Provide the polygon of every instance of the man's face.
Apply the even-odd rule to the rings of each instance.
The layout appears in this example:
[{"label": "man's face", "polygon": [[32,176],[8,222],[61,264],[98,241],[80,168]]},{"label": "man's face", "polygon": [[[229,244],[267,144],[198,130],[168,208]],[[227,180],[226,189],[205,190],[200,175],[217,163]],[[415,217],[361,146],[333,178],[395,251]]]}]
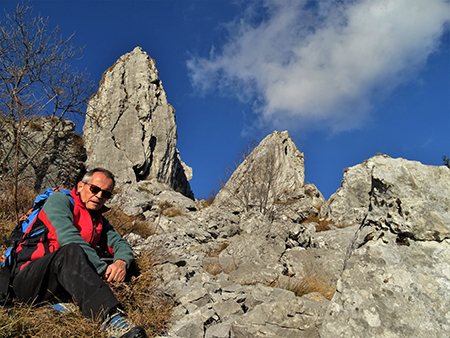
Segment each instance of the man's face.
[{"label": "man's face", "polygon": [[113,187],[113,181],[105,176],[102,172],[95,172],[91,178],[88,183],[78,182],[77,186],[77,190],[80,196],[81,200],[85,206],[89,211],[97,211],[102,208],[105,203],[107,199],[102,191],[99,191],[96,195],[91,191],[91,187],[95,186],[101,189],[112,193]]}]

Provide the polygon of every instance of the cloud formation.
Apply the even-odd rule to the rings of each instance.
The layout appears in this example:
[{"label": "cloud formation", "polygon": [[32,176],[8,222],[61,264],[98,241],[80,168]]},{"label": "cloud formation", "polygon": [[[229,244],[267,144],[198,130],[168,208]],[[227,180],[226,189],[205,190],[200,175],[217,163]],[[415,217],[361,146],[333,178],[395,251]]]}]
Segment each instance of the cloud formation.
[{"label": "cloud formation", "polygon": [[244,101],[254,103],[255,111],[265,123],[277,128],[299,127],[314,124],[336,131],[349,130],[361,126],[375,103],[385,97],[395,88],[409,79],[426,63],[427,57],[438,49],[446,24],[450,18],[450,6],[447,0],[382,0],[334,1],[269,0],[253,2],[246,8],[245,15],[228,24],[229,40],[220,48],[212,47],[209,56],[192,58],[187,63],[193,86],[203,91],[219,89]]}]

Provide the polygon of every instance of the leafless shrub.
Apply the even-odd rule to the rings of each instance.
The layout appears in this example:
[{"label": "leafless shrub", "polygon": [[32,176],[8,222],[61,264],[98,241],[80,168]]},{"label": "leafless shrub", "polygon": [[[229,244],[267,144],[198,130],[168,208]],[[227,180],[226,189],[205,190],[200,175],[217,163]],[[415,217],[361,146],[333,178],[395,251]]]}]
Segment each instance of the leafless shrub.
[{"label": "leafless shrub", "polygon": [[[273,147],[267,149],[264,157],[260,157],[256,160],[252,153],[246,157],[245,167],[240,167],[236,170],[222,189],[224,194],[227,196],[226,201],[221,201],[227,205],[242,212],[246,212],[252,210],[258,210],[272,221],[284,210],[290,207],[293,201],[286,197],[286,193],[294,188],[289,179],[283,178],[281,176],[283,172],[283,162],[279,160],[278,153],[280,150]],[[235,177],[239,177],[239,182],[237,180]]]},{"label": "leafless shrub", "polygon": [[[79,73],[71,67],[70,61],[78,58],[82,51],[73,47],[70,42],[71,38],[62,39],[58,27],[50,31],[48,25],[48,19],[39,16],[34,16],[30,7],[25,2],[17,5],[13,14],[6,13],[5,20],[0,26],[0,133],[2,135],[0,163],[7,164],[0,167],[0,174],[3,180],[8,180],[16,189],[13,195],[14,200],[20,198],[17,194],[19,184],[23,183],[25,171],[43,150],[60,125],[64,118],[78,114],[84,114],[87,102],[94,90],[93,84],[86,73]],[[27,130],[42,131],[39,143],[32,147],[27,146],[28,137]],[[37,116],[46,116],[51,118],[54,123],[47,129],[43,130],[41,125],[32,118]],[[19,216],[19,207],[15,203],[16,222]]]}]

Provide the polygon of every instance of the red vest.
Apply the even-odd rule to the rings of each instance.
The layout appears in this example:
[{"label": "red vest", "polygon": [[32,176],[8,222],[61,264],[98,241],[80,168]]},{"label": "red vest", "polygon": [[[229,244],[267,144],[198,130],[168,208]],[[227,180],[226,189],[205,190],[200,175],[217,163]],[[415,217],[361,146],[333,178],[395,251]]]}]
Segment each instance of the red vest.
[{"label": "red vest", "polygon": [[[25,239],[18,247],[16,251],[17,255],[17,266],[15,271],[21,270],[31,261],[40,258],[46,254],[58,250],[60,247],[55,228],[59,224],[53,224],[48,218],[43,209],[39,213],[33,225],[28,228],[27,233],[36,229],[44,225],[46,230],[42,235]],[[74,188],[71,192],[74,202],[73,211],[67,209],[67,212],[73,212],[73,225],[78,231],[81,236],[94,250],[98,244],[101,237],[103,226],[103,221],[102,212],[107,210],[107,208],[100,210],[97,215],[93,218],[80,199]],[[65,238],[65,243],[71,243],[71,238]]]}]

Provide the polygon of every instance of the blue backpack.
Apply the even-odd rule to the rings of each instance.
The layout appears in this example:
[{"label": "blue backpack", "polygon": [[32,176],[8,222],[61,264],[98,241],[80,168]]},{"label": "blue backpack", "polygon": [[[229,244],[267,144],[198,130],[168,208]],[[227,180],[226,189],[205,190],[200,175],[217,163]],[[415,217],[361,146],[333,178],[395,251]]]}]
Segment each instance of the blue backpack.
[{"label": "blue backpack", "polygon": [[28,211],[26,215],[22,216],[6,242],[7,249],[0,258],[2,271],[0,278],[0,303],[4,303],[7,301],[11,274],[14,270],[15,266],[15,253],[18,245],[25,239],[41,235],[45,230],[46,232],[45,226],[40,227],[32,232],[26,233],[29,228],[33,225],[46,200],[53,194],[57,192],[61,192],[68,196],[73,208],[74,203],[73,199],[70,195],[70,190],[59,188],[50,188],[35,198],[32,208]]}]

